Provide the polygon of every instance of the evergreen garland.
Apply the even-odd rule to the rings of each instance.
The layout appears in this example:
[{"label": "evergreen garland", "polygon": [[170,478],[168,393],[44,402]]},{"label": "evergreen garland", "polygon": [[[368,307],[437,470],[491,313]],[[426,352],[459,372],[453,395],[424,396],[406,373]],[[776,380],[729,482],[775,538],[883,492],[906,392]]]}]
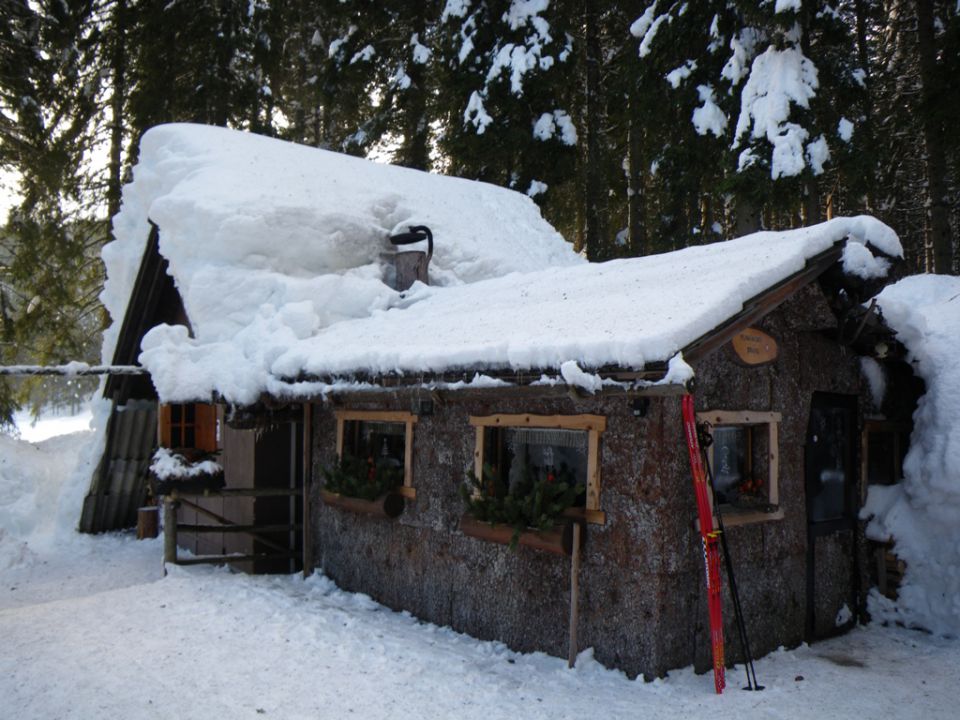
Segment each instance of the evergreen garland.
[{"label": "evergreen garland", "polygon": [[390,492],[402,483],[403,475],[402,468],[393,467],[383,463],[375,463],[373,456],[364,460],[358,457],[345,453],[333,467],[323,469],[326,490],[340,495],[372,501],[385,494]]},{"label": "evergreen garland", "polygon": [[578,497],[584,493],[584,485],[576,483],[572,472],[565,465],[558,471],[555,467],[537,468],[527,468],[518,482],[511,487],[486,463],[479,479],[473,471],[468,472],[468,484],[461,485],[460,490],[469,515],[492,526],[503,524],[512,527],[514,531],[510,543],[511,549],[517,546],[521,532],[528,530],[547,531],[553,529],[561,515],[576,502]]}]

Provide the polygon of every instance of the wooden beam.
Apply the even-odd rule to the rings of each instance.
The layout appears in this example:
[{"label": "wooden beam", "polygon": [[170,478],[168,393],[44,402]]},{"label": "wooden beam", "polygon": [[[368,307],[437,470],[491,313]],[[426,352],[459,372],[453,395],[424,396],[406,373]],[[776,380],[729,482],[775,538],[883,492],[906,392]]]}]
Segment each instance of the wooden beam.
[{"label": "wooden beam", "polygon": [[221,497],[225,498],[232,497],[289,497],[299,495],[301,491],[297,488],[269,487],[265,488],[227,488],[191,491],[175,490],[176,498],[212,498]]},{"label": "wooden beam", "polygon": [[476,427],[524,427],[542,429],[564,429],[603,432],[606,428],[606,420],[604,416],[587,414],[567,415],[504,414],[497,414],[488,416],[473,416],[469,417],[469,423]]},{"label": "wooden beam", "polygon": [[69,377],[78,376],[113,375],[147,375],[148,371],[144,367],[125,365],[89,365],[85,363],[72,363],[64,365],[53,365],[49,366],[27,365],[0,366],[0,376],[65,376]]},{"label": "wooden beam", "polygon": [[214,555],[184,558],[179,559],[175,564],[185,566],[189,565],[212,564],[223,564],[249,562],[261,560],[280,559],[289,559],[297,557],[295,552],[284,552],[282,553],[260,554],[228,555]]},{"label": "wooden beam", "polygon": [[340,410],[335,410],[334,414],[337,420],[352,421],[364,421],[406,423],[415,424],[418,420],[417,416],[405,411],[354,410],[348,409],[342,409]]},{"label": "wooden beam", "polygon": [[184,532],[204,534],[205,533],[235,533],[254,534],[257,532],[287,532],[302,529],[300,524],[243,525],[211,525],[189,524],[178,523],[178,532]]}]

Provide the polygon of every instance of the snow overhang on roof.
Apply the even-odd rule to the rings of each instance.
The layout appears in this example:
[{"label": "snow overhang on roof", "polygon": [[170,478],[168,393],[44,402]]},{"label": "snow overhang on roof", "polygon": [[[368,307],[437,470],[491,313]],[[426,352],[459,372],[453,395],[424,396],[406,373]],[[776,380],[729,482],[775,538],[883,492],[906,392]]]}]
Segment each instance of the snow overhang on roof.
[{"label": "snow overhang on roof", "polygon": [[[217,395],[233,403],[251,404],[264,393],[293,398],[337,388],[363,377],[485,371],[552,371],[565,382],[590,387],[600,380],[586,371],[611,366],[637,370],[674,360],[677,380],[683,377],[676,353],[738,314],[748,300],[804,269],[806,263],[847,238],[842,260],[847,271],[865,277],[885,274],[890,263],[870,250],[895,258],[903,254],[894,231],[870,217],[836,219],[818,226],[785,232],[765,232],[734,240],[661,255],[587,265],[540,216],[536,207],[526,196],[489,185],[398,168],[221,129],[176,125],[156,128],[144,135],[139,163],[113,227],[117,240],[104,249],[109,278],[103,297],[114,319],[121,318],[149,230],[148,217],[160,226],[160,251],[167,260],[194,330],[164,324],[146,333],[140,358],[164,401],[193,400]],[[381,253],[389,252],[388,235],[418,223],[432,227],[437,242],[431,274],[440,284],[398,293],[384,286]],[[115,343],[115,329],[105,340],[105,352]]]}]

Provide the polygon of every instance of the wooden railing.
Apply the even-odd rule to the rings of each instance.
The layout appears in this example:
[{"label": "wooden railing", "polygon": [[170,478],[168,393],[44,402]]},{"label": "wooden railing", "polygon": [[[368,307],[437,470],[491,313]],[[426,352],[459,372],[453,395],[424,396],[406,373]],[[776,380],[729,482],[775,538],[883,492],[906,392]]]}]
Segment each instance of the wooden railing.
[{"label": "wooden railing", "polygon": [[[238,524],[194,501],[200,498],[274,497],[300,497],[303,489],[295,488],[224,488],[226,489],[191,492],[175,491],[163,497],[164,551],[164,562],[179,565],[239,563],[266,560],[301,559],[301,554],[284,545],[264,536],[263,533],[292,532],[302,530],[302,524]],[[247,535],[272,551],[268,553],[239,553],[178,558],[178,536],[180,532],[200,534],[214,533],[241,534]],[[179,523],[177,519],[177,508],[184,506],[212,520],[217,524],[193,524]]]}]

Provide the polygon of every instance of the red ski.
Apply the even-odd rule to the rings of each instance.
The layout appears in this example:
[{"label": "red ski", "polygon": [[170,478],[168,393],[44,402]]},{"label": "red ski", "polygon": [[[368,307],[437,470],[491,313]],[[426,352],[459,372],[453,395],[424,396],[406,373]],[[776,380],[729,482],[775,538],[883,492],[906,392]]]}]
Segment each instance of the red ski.
[{"label": "red ski", "polygon": [[706,474],[703,464],[696,426],[696,420],[693,395],[687,394],[682,397],[682,411],[684,428],[689,454],[703,547],[714,675],[716,693],[721,694],[725,686],[725,672],[723,626],[721,602],[720,561],[718,545],[718,534],[714,529]]}]

